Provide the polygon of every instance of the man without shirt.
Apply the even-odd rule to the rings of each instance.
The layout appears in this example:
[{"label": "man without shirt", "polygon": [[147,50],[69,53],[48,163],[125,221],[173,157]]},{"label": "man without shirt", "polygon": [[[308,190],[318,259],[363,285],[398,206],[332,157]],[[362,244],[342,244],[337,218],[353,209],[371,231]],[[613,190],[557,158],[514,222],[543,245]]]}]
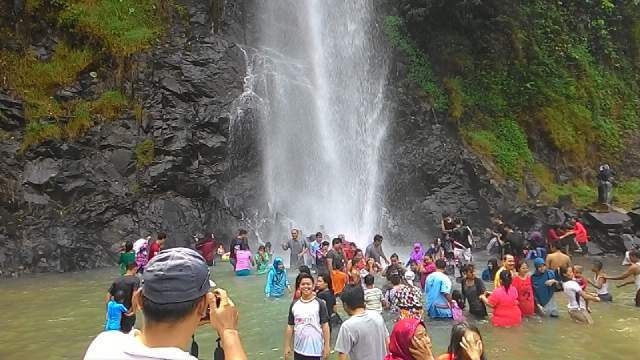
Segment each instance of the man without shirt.
[{"label": "man without shirt", "polygon": [[550,246],[550,254],[548,254],[546,258],[545,263],[548,269],[558,272],[557,271],[562,268],[566,268],[571,266],[571,258],[560,250],[557,243],[552,243]]}]

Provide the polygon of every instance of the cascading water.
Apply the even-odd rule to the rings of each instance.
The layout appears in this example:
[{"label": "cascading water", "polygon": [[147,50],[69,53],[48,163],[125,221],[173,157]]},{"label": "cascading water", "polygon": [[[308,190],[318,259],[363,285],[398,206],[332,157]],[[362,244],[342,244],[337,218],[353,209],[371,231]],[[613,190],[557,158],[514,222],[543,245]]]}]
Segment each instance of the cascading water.
[{"label": "cascading water", "polygon": [[264,184],[271,212],[292,220],[294,225],[308,232],[317,231],[322,223],[331,234],[345,233],[349,239],[363,245],[370,240],[378,224],[381,205],[379,191],[383,178],[380,172],[379,156],[388,118],[388,111],[384,95],[387,78],[388,50],[380,39],[384,39],[382,27],[376,14],[376,2],[367,0],[258,0],[258,37],[254,46],[264,58],[262,71],[261,96],[265,101],[260,134],[263,148]]}]

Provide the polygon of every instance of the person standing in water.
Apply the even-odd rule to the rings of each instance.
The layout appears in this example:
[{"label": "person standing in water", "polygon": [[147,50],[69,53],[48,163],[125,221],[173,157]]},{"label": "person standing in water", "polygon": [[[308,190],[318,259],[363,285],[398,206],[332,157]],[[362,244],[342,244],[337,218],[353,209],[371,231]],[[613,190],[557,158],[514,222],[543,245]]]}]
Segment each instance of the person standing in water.
[{"label": "person standing in water", "polygon": [[520,325],[522,321],[522,315],[518,303],[518,293],[516,288],[512,284],[512,275],[510,271],[502,271],[500,274],[500,287],[494,289],[490,296],[488,297],[484,294],[480,297],[482,301],[493,309],[491,320],[492,324],[497,327],[508,327]]},{"label": "person standing in water", "polygon": [[289,310],[288,323],[285,335],[284,354],[284,359],[287,360],[293,355],[294,360],[327,360],[330,353],[330,332],[328,311],[325,302],[315,296],[314,289],[314,279],[310,274],[304,273],[299,273],[300,283],[301,297],[292,303]]},{"label": "person standing in water", "polygon": [[518,305],[523,316],[532,316],[535,314],[534,299],[531,277],[528,272],[529,268],[525,260],[521,258],[521,262],[517,266],[517,273],[512,282],[513,286],[517,289],[518,295]]},{"label": "person standing in water", "polygon": [[338,352],[338,360],[346,360],[347,356],[351,360],[383,359],[387,352],[387,345],[389,334],[381,315],[377,311],[366,310],[364,292],[361,286],[347,286],[341,296],[343,307],[346,313],[351,317],[343,322],[340,328],[335,345],[335,351]]},{"label": "person standing in water", "polygon": [[382,258],[386,264],[389,264],[389,261],[383,251],[382,246],[383,237],[379,234],[376,234],[373,239],[373,243],[367,246],[365,253],[365,259],[373,258],[377,264],[381,264],[380,259]]},{"label": "person standing in water", "polygon": [[541,257],[534,260],[535,271],[531,278],[535,302],[538,308],[538,312],[543,316],[558,317],[557,307],[553,298],[557,284],[559,284],[558,280],[556,280],[556,274],[554,271],[548,270],[544,261]]},{"label": "person standing in water", "polygon": [[452,318],[451,304],[452,298],[451,299],[452,284],[449,278],[445,273],[446,263],[442,258],[435,261],[436,271],[428,276],[425,285],[426,298],[427,298],[426,304],[427,312],[430,318]]},{"label": "person standing in water", "polygon": [[603,272],[603,263],[599,260],[595,260],[592,267],[592,271],[594,275],[593,281],[589,280],[588,279],[588,283],[595,288],[598,296],[602,301],[611,302],[613,301],[613,297],[611,295],[608,290],[608,285],[607,281]]},{"label": "person standing in water", "polygon": [[256,267],[257,274],[263,274],[269,271],[269,263],[270,259],[268,254],[266,252],[265,247],[261,245],[258,249],[258,253],[255,255],[254,260]]},{"label": "person standing in water", "polygon": [[505,270],[511,273],[512,277],[516,275],[515,268],[515,257],[510,254],[505,254],[502,259],[502,266],[496,271],[494,281],[494,288],[499,288],[501,284],[500,283],[500,274]]},{"label": "person standing in water", "polygon": [[587,309],[587,305],[585,300],[589,300],[599,302],[600,300],[598,297],[582,290],[581,286],[575,281],[573,269],[572,267],[561,268],[561,274],[563,278],[563,290],[568,300],[568,311],[571,318],[579,322],[590,324],[593,324],[593,320]]},{"label": "person standing in water", "polygon": [[562,252],[558,246],[557,242],[550,245],[550,254],[548,254],[546,258],[545,263],[548,269],[555,271],[559,275],[558,271],[562,268],[571,267],[572,265],[570,257]]},{"label": "person standing in water", "polygon": [[276,257],[273,263],[272,268],[269,272],[266,283],[265,288],[265,294],[270,297],[278,298],[284,296],[285,289],[290,292],[290,287],[286,270],[283,262],[281,258]]},{"label": "person standing in water", "polygon": [[306,242],[302,239],[300,239],[300,231],[297,229],[291,229],[291,239],[281,245],[284,251],[290,250],[290,268],[294,269],[304,265],[304,256],[307,251],[307,246]]},{"label": "person standing in water", "polygon": [[463,276],[461,283],[461,291],[464,301],[461,306],[464,307],[464,302],[468,303],[469,313],[473,315],[477,319],[484,319],[488,314],[485,305],[479,297],[487,292],[483,281],[475,276],[475,266],[472,264],[466,264],[460,269]]},{"label": "person standing in water", "polygon": [[635,279],[617,286],[620,287],[625,286],[631,284],[635,284],[636,289],[635,304],[636,307],[640,307],[640,250],[633,250],[629,252],[629,257],[631,264],[627,270],[622,274],[618,276],[605,276],[605,279],[610,280],[623,280],[632,277]]}]

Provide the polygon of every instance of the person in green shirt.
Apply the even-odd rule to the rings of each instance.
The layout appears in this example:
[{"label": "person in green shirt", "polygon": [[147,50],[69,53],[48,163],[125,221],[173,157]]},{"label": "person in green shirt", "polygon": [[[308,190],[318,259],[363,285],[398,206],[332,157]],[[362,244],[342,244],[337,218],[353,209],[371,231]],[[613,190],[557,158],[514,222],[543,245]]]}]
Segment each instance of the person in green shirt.
[{"label": "person in green shirt", "polygon": [[263,274],[268,272],[269,270],[270,256],[265,250],[265,246],[259,246],[258,251],[254,258],[255,260],[258,275],[259,274]]},{"label": "person in green shirt", "polygon": [[130,241],[126,241],[124,251],[120,253],[120,257],[118,263],[120,267],[120,275],[124,275],[126,273],[128,265],[135,262],[136,255],[134,250],[133,252],[133,243]]}]

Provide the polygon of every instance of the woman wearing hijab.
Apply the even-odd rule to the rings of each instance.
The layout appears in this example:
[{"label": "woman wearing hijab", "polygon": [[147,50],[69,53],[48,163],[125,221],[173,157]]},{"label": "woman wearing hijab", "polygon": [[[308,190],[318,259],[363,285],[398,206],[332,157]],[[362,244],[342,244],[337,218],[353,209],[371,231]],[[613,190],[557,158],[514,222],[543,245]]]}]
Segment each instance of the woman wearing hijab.
[{"label": "woman wearing hijab", "polygon": [[290,287],[286,270],[283,262],[281,258],[277,257],[274,261],[271,269],[268,275],[265,290],[266,295],[270,297],[280,297],[284,295],[285,288],[290,292]]},{"label": "woman wearing hijab", "polygon": [[384,360],[433,360],[431,340],[427,332],[426,327],[423,322],[416,319],[402,319],[396,323],[390,336],[389,349],[389,353],[385,356]]},{"label": "woman wearing hijab", "polygon": [[410,255],[409,259],[406,266],[408,267],[411,260],[413,260],[418,264],[422,263],[423,258],[425,254],[421,244],[419,243],[415,243],[414,246],[413,250]]}]

